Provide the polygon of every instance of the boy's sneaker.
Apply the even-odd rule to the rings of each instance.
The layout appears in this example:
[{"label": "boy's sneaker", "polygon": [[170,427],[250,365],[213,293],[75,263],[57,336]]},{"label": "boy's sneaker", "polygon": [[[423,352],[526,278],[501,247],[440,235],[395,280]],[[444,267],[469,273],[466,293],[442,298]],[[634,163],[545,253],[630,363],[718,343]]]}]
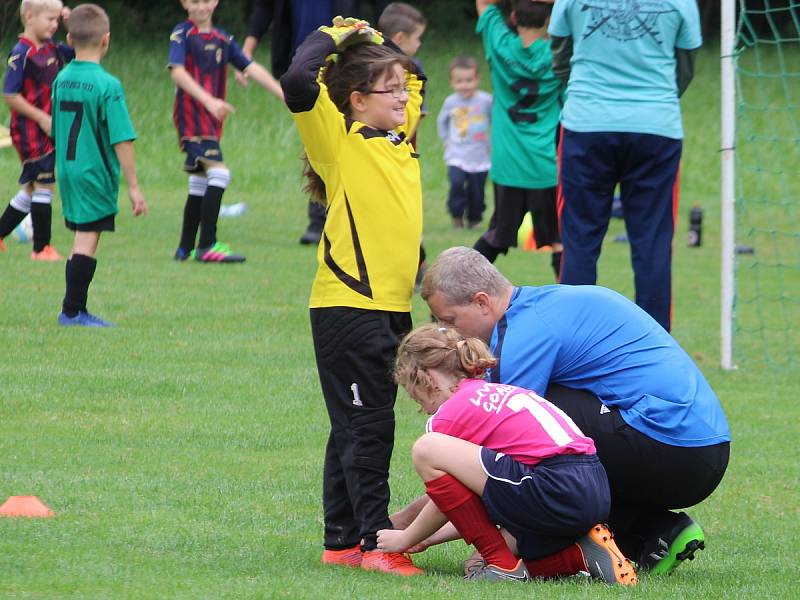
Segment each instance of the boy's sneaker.
[{"label": "boy's sneaker", "polygon": [[597,524],[584,536],[576,542],[582,551],[587,571],[595,578],[599,579],[608,584],[635,585],[639,582],[633,563],[624,556],[617,546],[609,529],[604,524]]},{"label": "boy's sneaker", "polygon": [[704,533],[700,526],[689,517],[686,513],[680,512],[672,527],[645,541],[644,548],[639,561],[639,568],[655,574],[668,574],[685,560],[693,560],[696,551],[705,549]]},{"label": "boy's sneaker", "polygon": [[113,323],[104,320],[96,316],[84,311],[79,313],[74,317],[69,317],[63,312],[59,314],[58,320],[58,324],[62,326],[74,326],[97,327],[116,327]]},{"label": "boy's sneaker", "polygon": [[507,581],[520,582],[527,582],[531,579],[528,571],[522,559],[520,559],[514,569],[509,570],[493,565],[484,563],[483,565],[474,567],[465,577],[466,580]]},{"label": "boy's sneaker", "polygon": [[41,251],[37,252],[32,252],[31,257],[32,260],[41,261],[59,261],[63,260],[63,258],[52,245],[46,245]]},{"label": "boy's sneaker", "polygon": [[3,240],[3,238],[0,238],[0,251],[4,251],[3,252],[7,251],[7,247]]},{"label": "boy's sneaker", "polygon": [[182,262],[188,259],[193,259],[195,256],[195,249],[189,250],[182,247],[178,247],[173,257],[177,261]]},{"label": "boy's sneaker", "polygon": [[360,544],[353,547],[340,550],[334,550],[324,549],[321,559],[322,564],[343,566],[357,568],[361,566],[362,558],[363,553],[360,548]]},{"label": "boy's sneaker", "polygon": [[198,248],[195,252],[195,260],[200,262],[209,263],[240,263],[246,260],[244,256],[233,252],[226,244],[218,242],[208,248]]},{"label": "boy's sneaker", "polygon": [[363,552],[361,563],[361,568],[367,570],[373,570],[397,575],[406,576],[420,575],[425,574],[423,570],[415,566],[409,555],[402,553],[388,553],[377,550]]}]

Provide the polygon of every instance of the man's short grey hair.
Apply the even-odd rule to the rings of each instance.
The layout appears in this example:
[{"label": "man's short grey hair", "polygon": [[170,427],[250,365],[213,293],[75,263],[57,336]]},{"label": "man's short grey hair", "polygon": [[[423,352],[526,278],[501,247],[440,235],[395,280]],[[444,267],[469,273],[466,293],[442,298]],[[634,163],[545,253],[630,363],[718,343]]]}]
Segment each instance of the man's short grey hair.
[{"label": "man's short grey hair", "polygon": [[420,292],[423,299],[427,301],[435,292],[441,292],[450,303],[458,305],[469,304],[477,292],[484,292],[493,297],[499,297],[512,285],[479,251],[466,247],[453,247],[441,253],[431,266],[427,270],[422,280]]}]

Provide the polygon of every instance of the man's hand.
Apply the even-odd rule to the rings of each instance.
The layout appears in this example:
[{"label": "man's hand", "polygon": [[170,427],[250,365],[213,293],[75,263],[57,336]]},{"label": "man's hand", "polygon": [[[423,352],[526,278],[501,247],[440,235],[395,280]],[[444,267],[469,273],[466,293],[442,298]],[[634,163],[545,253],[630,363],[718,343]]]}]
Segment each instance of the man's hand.
[{"label": "man's hand", "polygon": [[350,46],[359,43],[370,42],[378,44],[383,44],[383,36],[366,21],[351,17],[345,18],[338,16],[332,20],[332,26],[321,26],[319,30],[331,36],[336,44],[337,50],[341,51]]}]

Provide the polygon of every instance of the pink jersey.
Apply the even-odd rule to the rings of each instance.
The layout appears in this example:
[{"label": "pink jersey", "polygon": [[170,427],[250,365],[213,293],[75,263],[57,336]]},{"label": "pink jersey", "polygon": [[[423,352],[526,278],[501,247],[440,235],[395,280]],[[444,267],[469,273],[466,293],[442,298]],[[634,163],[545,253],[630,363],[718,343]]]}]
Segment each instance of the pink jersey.
[{"label": "pink jersey", "polygon": [[505,454],[524,464],[533,465],[544,459],[563,454],[584,454],[591,455],[596,453],[593,440],[585,436],[568,415],[551,403],[531,391],[514,386],[490,383],[482,380],[467,379],[462,381],[455,392],[428,420],[427,431],[450,435]]}]

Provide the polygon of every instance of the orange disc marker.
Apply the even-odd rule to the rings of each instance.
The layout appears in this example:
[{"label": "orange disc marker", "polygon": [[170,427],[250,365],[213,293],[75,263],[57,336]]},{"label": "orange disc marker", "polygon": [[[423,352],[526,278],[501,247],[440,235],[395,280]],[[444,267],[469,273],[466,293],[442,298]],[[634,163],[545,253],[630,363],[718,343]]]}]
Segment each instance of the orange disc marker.
[{"label": "orange disc marker", "polygon": [[35,496],[10,496],[7,501],[0,506],[0,516],[11,517],[51,517],[56,514]]}]

